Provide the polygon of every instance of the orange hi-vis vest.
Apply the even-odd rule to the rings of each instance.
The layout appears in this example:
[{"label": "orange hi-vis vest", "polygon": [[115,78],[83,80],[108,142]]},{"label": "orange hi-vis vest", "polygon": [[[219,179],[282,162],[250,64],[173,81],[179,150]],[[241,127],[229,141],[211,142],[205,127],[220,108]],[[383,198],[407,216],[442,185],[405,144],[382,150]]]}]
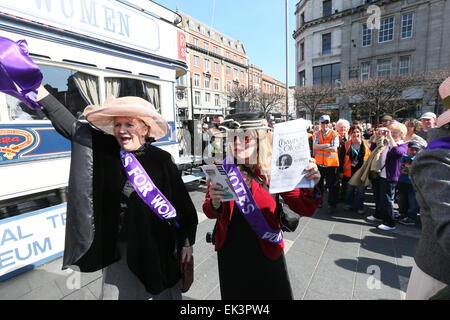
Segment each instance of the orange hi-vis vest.
[{"label": "orange hi-vis vest", "polygon": [[[351,166],[352,168],[352,166],[348,152],[351,146],[352,140],[350,140],[345,143],[345,149],[346,151],[344,160],[343,173],[345,177],[351,177],[352,173]],[[368,158],[371,152],[365,140],[361,139],[364,150],[364,162]]]},{"label": "orange hi-vis vest", "polygon": [[[326,151],[322,150],[315,150],[314,155],[316,162],[317,165],[323,165],[329,167],[338,167],[339,165],[339,160],[337,151],[335,152]],[[322,134],[320,131],[318,132],[319,138],[319,143],[322,144],[332,144],[333,140],[338,136],[338,133],[333,130],[329,130],[329,131],[326,137],[324,139]]]}]

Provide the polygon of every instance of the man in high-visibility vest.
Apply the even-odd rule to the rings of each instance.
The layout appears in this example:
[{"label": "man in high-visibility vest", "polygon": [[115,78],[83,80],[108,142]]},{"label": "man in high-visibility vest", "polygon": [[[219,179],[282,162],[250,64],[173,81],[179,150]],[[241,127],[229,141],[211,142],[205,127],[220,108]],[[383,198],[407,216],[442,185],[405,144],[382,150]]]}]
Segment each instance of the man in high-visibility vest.
[{"label": "man in high-visibility vest", "polygon": [[[321,176],[318,186],[322,193],[328,188],[328,213],[331,214],[335,213],[336,209],[337,199],[336,178],[339,165],[338,153],[337,150],[339,146],[339,134],[335,131],[329,128],[330,119],[329,115],[322,115],[319,120],[319,131],[315,133],[313,147],[316,164],[318,165]],[[325,188],[324,187],[324,180],[326,181]]]}]

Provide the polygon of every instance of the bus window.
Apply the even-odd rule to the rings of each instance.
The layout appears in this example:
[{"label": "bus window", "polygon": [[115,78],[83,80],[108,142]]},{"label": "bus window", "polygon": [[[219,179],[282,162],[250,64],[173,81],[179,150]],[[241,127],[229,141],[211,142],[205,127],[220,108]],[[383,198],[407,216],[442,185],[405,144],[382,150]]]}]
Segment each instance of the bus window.
[{"label": "bus window", "polygon": [[6,99],[6,103],[9,115],[9,119],[14,121],[35,120],[45,120],[47,119],[44,113],[40,110],[35,110],[28,107],[22,102],[14,97],[9,95],[5,95]]},{"label": "bus window", "polygon": [[105,78],[106,92],[106,97],[112,96],[117,97],[132,96],[136,96],[145,99],[150,102],[154,105],[156,110],[160,113],[161,109],[160,102],[160,90],[158,85],[145,81],[127,78]]},{"label": "bus window", "polygon": [[92,104],[97,105],[99,104],[98,81],[98,77],[78,71],[66,68],[58,67],[54,66],[40,65],[44,78],[42,83],[44,87],[70,111],[76,118],[80,118],[86,106]]}]

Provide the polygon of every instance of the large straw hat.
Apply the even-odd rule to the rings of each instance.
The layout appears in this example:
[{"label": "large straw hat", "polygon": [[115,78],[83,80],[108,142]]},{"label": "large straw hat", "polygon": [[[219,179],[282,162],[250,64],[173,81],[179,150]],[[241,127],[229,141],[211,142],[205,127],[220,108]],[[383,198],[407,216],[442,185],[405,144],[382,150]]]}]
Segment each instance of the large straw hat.
[{"label": "large straw hat", "polygon": [[441,127],[447,124],[448,123],[450,123],[450,110],[447,110],[437,118],[437,122],[436,123],[437,127]]},{"label": "large straw hat", "polygon": [[447,109],[450,109],[450,77],[449,77],[440,85],[439,89],[439,93],[442,99],[444,104]]},{"label": "large straw hat", "polygon": [[168,131],[168,125],[166,120],[157,112],[151,103],[139,97],[128,96],[126,97],[115,98],[113,97],[107,98],[102,106],[89,105],[85,109],[83,113],[88,121],[96,127],[108,134],[114,135],[113,126],[114,128],[114,117],[128,117],[137,118],[143,121],[150,129],[148,136],[157,139],[164,137]]}]

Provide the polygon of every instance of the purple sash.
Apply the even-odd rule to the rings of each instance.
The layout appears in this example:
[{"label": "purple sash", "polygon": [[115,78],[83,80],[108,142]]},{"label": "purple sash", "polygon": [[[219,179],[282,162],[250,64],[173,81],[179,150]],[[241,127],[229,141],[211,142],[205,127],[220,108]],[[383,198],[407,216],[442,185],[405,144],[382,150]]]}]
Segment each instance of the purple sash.
[{"label": "purple sash", "polygon": [[15,97],[24,103],[29,107],[33,109],[42,109],[42,107],[35,101],[37,92],[43,78],[39,68],[28,56],[28,47],[26,41],[22,40],[15,42],[7,38],[0,37],[0,91]]},{"label": "purple sash", "polygon": [[429,143],[426,149],[430,150],[439,149],[450,149],[450,137],[446,137],[442,138],[436,139]]},{"label": "purple sash", "polygon": [[167,199],[159,190],[148,175],[145,170],[133,154],[122,150],[120,151],[122,163],[128,179],[137,193],[141,198],[161,220],[163,220],[174,223],[178,229],[179,225],[176,220],[176,210]]},{"label": "purple sash", "polygon": [[262,239],[272,243],[282,243],[283,237],[281,229],[277,230],[273,230],[268,224],[263,214],[254,199],[250,190],[244,180],[237,166],[236,166],[231,158],[226,158],[223,163],[223,166],[227,173],[234,190],[239,198],[239,201],[234,201],[236,206],[260,239]]}]

